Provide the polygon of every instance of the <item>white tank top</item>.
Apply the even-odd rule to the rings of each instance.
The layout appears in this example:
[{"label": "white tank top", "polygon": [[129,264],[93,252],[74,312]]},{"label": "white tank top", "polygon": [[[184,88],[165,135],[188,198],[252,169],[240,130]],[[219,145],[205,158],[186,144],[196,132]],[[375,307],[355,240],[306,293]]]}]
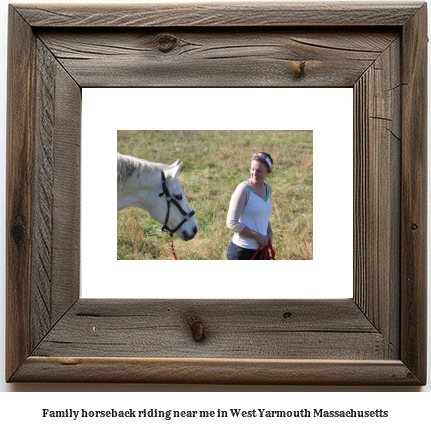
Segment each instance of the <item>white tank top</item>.
[{"label": "white tank top", "polygon": [[[250,196],[239,219],[240,222],[250,229],[266,236],[270,217],[273,209],[269,189],[266,185],[267,190],[267,194],[265,198],[258,196],[249,185],[245,183],[250,190]],[[255,239],[247,238],[237,234],[234,234],[233,243],[243,248],[251,249],[255,250],[259,248],[259,244]]]}]

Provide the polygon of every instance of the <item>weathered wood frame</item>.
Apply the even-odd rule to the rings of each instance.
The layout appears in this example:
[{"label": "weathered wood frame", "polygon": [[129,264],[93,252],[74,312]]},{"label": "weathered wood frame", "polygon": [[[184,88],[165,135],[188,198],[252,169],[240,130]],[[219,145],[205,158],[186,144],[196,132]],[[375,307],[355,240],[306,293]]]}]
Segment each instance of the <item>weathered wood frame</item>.
[{"label": "weathered wood frame", "polygon": [[[7,165],[7,346],[6,379],[10,382],[30,381],[83,382],[163,382],[314,384],[367,384],[422,385],[426,383],[426,93],[426,59],[427,29],[426,4],[409,2],[405,4],[331,3],[326,4],[120,5],[50,5],[10,6],[9,27]],[[355,108],[354,156],[354,298],[342,300],[80,300],[79,252],[81,87],[201,86],[353,87]]]}]

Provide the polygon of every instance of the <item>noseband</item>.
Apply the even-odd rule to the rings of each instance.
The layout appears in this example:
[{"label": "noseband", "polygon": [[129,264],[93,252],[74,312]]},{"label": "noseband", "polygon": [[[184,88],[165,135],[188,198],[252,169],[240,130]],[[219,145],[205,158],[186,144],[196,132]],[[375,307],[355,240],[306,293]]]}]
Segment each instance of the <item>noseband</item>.
[{"label": "noseband", "polygon": [[[167,213],[164,226],[161,227],[162,232],[166,231],[170,233],[171,238],[175,232],[196,213],[193,210],[189,213],[185,212],[178,202],[174,197],[171,197],[167,187],[167,183],[165,175],[163,171],[161,171],[162,187],[163,191],[159,194],[159,198],[165,194],[166,194],[166,198],[168,206]],[[169,218],[170,210],[170,206],[171,202],[177,207],[181,214],[185,216],[185,217],[178,225],[173,231],[167,226]]]}]

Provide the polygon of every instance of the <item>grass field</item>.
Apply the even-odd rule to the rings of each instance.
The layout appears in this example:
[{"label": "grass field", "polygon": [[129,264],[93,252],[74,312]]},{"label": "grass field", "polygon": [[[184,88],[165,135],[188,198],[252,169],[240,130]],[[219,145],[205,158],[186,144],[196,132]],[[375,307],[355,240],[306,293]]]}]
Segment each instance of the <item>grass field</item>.
[{"label": "grass field", "polygon": [[[251,155],[254,151],[264,151],[270,153],[274,161],[274,170],[266,179],[273,186],[271,223],[274,233],[273,243],[277,260],[308,260],[313,258],[313,140],[312,131],[118,131],[117,152],[156,162],[171,164],[178,159],[183,162],[179,181],[191,208],[195,211],[199,230],[197,235],[192,241],[184,242],[174,238],[174,247],[179,260],[225,260],[228,245],[233,235],[226,227],[226,218],[231,195],[239,183],[249,178]],[[173,259],[168,243],[169,236],[160,231],[161,226],[151,219],[146,212],[137,209],[127,208],[117,213],[117,260]]]}]

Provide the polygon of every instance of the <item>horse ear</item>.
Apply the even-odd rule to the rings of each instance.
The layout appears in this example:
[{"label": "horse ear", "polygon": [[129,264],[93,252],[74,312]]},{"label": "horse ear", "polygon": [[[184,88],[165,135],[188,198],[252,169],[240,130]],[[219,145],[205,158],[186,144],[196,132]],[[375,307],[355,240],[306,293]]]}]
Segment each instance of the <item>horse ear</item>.
[{"label": "horse ear", "polygon": [[178,174],[181,168],[182,164],[182,161],[180,164],[169,168],[165,173],[167,181],[169,181],[175,178]]},{"label": "horse ear", "polygon": [[170,165],[169,169],[177,166],[179,162],[179,160],[177,160],[174,164]]}]

